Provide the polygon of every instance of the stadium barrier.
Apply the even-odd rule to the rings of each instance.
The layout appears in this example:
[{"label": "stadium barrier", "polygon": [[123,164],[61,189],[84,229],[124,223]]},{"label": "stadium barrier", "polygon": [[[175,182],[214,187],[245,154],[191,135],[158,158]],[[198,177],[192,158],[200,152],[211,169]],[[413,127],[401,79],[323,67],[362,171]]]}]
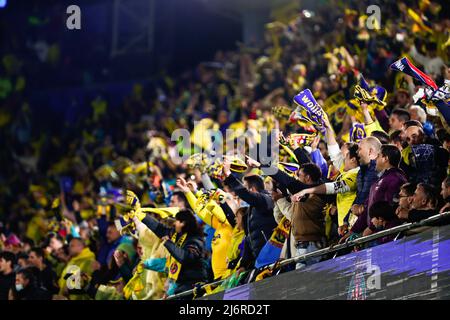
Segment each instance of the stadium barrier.
[{"label": "stadium barrier", "polygon": [[[335,252],[335,254],[332,259],[336,258],[337,255],[340,250],[346,249],[365,244],[377,239],[392,235],[396,235],[394,241],[396,241],[401,234],[401,233],[418,228],[429,226],[435,222],[449,218],[450,220],[450,211],[435,215],[415,223],[408,223],[404,224],[366,236],[347,241],[344,243],[334,245],[299,256],[282,260],[258,269],[254,269],[250,271],[247,283],[252,282],[255,278],[255,273],[257,270],[279,268],[292,264],[304,261],[310,258],[322,256]],[[167,297],[166,300],[172,300],[195,295],[196,290],[203,289],[208,286],[214,287],[219,285],[228,279],[222,279],[217,281],[205,284],[200,287],[183,292]]]}]

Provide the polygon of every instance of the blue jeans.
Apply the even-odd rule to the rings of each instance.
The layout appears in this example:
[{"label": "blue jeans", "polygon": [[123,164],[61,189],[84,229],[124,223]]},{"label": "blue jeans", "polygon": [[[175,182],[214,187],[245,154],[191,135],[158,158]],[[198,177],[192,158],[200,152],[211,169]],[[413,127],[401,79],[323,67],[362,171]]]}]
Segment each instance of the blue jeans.
[{"label": "blue jeans", "polygon": [[[311,241],[309,242],[299,242],[296,249],[297,253],[296,256],[300,256],[320,249],[323,247],[317,242]],[[296,269],[300,269],[318,262],[322,259],[319,255],[318,257],[309,258],[306,260],[301,261],[296,264]]]}]

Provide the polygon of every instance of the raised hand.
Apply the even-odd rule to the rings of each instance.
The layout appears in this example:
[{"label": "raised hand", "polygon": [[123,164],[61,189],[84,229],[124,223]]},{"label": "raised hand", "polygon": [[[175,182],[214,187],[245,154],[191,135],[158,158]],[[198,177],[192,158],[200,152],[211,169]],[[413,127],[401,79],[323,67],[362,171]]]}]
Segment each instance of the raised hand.
[{"label": "raised hand", "polygon": [[356,216],[360,216],[363,212],[364,211],[364,207],[363,205],[359,205],[356,204],[352,205],[351,209],[352,213],[356,215]]},{"label": "raised hand", "polygon": [[361,102],[360,104],[362,109],[364,110],[362,111],[367,110],[368,106],[366,102]]},{"label": "raised hand", "polygon": [[118,267],[121,267],[125,262],[125,257],[124,253],[118,250],[115,250],[113,255],[116,263]]},{"label": "raised hand", "polygon": [[331,129],[332,127],[329,120],[328,115],[325,113],[324,112],[323,118],[323,122],[326,129]]},{"label": "raised hand", "polygon": [[226,156],[224,156],[223,163],[223,173],[225,176],[229,176],[231,173],[231,169],[230,171],[231,166],[231,162],[229,158]]},{"label": "raised hand", "polygon": [[253,159],[246,155],[245,158],[246,156],[246,161],[248,166],[254,168],[258,168],[262,165],[259,162]]},{"label": "raised hand", "polygon": [[314,139],[312,143],[311,144],[312,151],[314,151],[318,148],[318,144],[319,144],[321,139],[320,136],[321,135],[317,135]]},{"label": "raised hand", "polygon": [[187,187],[191,190],[190,191],[195,193],[197,191],[198,187],[195,181],[191,180],[190,181],[186,183]]},{"label": "raised hand", "polygon": [[187,184],[186,180],[180,176],[177,180],[176,183],[177,187],[181,189],[182,192],[186,193],[190,191],[190,189],[188,185]]}]

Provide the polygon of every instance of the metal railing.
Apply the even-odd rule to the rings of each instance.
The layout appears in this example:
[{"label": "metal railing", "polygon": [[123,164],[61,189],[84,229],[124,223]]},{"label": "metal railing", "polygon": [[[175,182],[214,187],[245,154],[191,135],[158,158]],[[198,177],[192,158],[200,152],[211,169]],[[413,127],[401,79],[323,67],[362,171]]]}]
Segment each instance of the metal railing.
[{"label": "metal railing", "polygon": [[[334,245],[299,256],[275,262],[259,269],[266,268],[270,269],[276,267],[281,267],[306,260],[310,258],[321,256],[334,252],[352,247],[370,242],[371,241],[391,235],[397,234],[394,240],[395,241],[401,233],[413,229],[429,225],[430,223],[438,221],[444,218],[450,218],[450,211],[435,215],[415,223],[408,223],[404,224],[366,236],[347,241],[341,244]],[[192,289],[187,291],[186,291],[167,297],[166,300],[176,299],[193,295],[196,289]],[[209,286],[219,285],[229,278],[223,279],[213,282],[205,284],[199,289]],[[254,271],[258,269],[253,269],[250,273]]]}]

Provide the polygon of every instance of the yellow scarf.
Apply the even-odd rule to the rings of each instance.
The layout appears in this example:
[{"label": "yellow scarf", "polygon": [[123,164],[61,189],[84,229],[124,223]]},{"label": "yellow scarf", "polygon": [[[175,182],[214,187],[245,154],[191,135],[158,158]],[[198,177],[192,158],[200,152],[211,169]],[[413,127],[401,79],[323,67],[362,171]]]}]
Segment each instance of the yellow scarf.
[{"label": "yellow scarf", "polygon": [[[169,279],[173,279],[175,282],[178,278],[179,274],[181,270],[181,263],[176,260],[175,258],[170,255],[168,259],[167,258],[166,266],[168,269],[168,277]],[[187,233],[183,234],[176,242],[176,238],[177,234],[175,232],[171,239],[175,244],[178,247],[182,247],[186,239],[187,235]]]},{"label": "yellow scarf", "polygon": [[271,237],[269,241],[274,245],[277,247],[282,248],[286,239],[289,234],[289,231],[291,226],[290,222],[287,218],[283,216],[283,217],[280,221],[277,227],[273,232]]},{"label": "yellow scarf", "polygon": [[128,282],[123,289],[124,296],[127,300],[131,298],[133,293],[138,293],[143,290],[145,289],[145,284],[141,276],[141,275],[144,270],[143,262],[142,261],[137,265],[136,270],[133,276]]}]

